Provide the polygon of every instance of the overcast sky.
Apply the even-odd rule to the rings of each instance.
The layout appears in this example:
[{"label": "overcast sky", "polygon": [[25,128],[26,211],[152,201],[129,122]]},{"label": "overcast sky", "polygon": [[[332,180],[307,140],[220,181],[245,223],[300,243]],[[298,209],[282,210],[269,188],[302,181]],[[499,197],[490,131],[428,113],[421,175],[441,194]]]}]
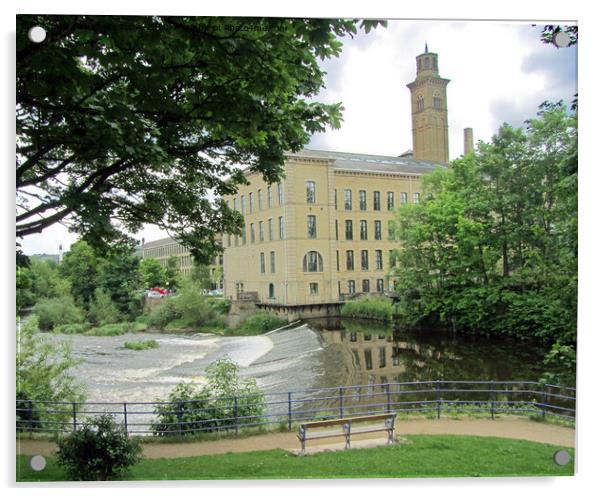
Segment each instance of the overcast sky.
[{"label": "overcast sky", "polygon": [[[339,58],[327,60],[322,65],[326,72],[325,87],[316,99],[327,103],[342,102],[344,107],[344,121],[340,129],[313,136],[307,147],[317,149],[396,156],[412,147],[410,97],[406,84],[416,78],[415,56],[423,52],[426,41],[430,52],[438,53],[440,76],[451,80],[448,86],[448,113],[450,158],[454,159],[463,153],[463,128],[472,126],[475,140],[489,141],[501,124],[507,122],[514,126],[521,126],[525,120],[535,116],[539,104],[546,100],[570,102],[577,91],[577,47],[559,49],[539,41],[542,26],[531,27],[531,23],[479,21],[408,21],[390,20],[387,27],[345,38],[343,52]],[[29,236],[22,242],[25,253],[58,253],[59,243],[65,251],[76,238],[61,226],[55,225],[38,235]],[[166,236],[160,230],[151,225],[135,236],[149,241]]]}]

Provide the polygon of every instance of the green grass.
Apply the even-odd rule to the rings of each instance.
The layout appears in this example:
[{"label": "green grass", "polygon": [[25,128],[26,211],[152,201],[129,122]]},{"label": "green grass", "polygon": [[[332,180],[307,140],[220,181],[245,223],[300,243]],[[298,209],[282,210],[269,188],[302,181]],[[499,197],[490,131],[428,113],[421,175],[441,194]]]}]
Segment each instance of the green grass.
[{"label": "green grass", "polygon": [[281,327],[287,323],[287,322],[279,318],[272,313],[265,311],[260,311],[248,317],[241,325],[234,329],[228,329],[226,332],[227,335],[244,335],[248,336],[264,334],[265,333]]},{"label": "green grass", "polygon": [[150,349],[157,348],[159,347],[159,343],[155,340],[141,340],[139,341],[126,341],[124,344],[124,348],[132,350],[139,351]]},{"label": "green grass", "polygon": [[147,330],[147,324],[140,322],[121,322],[123,323],[108,324],[98,327],[94,327],[85,332],[84,334],[90,336],[115,336],[122,335],[128,332],[141,332]]},{"label": "green grass", "polygon": [[363,297],[362,299],[346,301],[341,309],[341,317],[347,317],[369,319],[373,319],[385,321],[390,321],[392,317],[392,311],[393,305],[391,300],[386,297],[379,296],[377,297]]},{"label": "green grass", "polygon": [[[347,451],[325,452],[307,456],[296,456],[283,450],[278,450],[244,453],[232,453],[183,458],[144,460],[134,467],[122,480],[274,479],[283,478],[359,478],[370,477],[393,478],[418,477],[480,477],[503,476],[565,476],[574,474],[574,449],[557,447],[528,441],[486,437],[442,435],[413,435],[405,437],[406,442],[390,446],[368,449],[354,449]],[[52,481],[64,480],[64,476],[54,457],[48,457],[46,470],[35,473],[29,466],[29,457],[20,454],[17,458],[17,482]],[[560,449],[564,449],[571,454],[571,462],[566,466],[558,466],[552,461],[553,454]]]}]

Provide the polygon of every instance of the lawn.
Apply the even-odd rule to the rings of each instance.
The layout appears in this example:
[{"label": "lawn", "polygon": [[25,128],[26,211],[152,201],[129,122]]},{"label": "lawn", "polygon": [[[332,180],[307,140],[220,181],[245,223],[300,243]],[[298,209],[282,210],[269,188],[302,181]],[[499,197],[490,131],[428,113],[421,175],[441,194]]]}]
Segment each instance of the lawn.
[{"label": "lawn", "polygon": [[[122,480],[199,480],[206,479],[351,478],[456,477],[525,476],[565,476],[574,474],[574,449],[557,447],[528,441],[486,437],[442,435],[412,435],[406,437],[406,443],[370,449],[354,449],[347,451],[319,453],[305,456],[296,456],[283,450],[278,450],[244,453],[233,453],[184,458],[144,460],[133,468]],[[22,482],[65,480],[63,474],[53,457],[47,459],[47,467],[41,472],[34,472],[29,466],[29,457],[20,454],[17,458],[17,481]],[[552,461],[553,454],[560,449],[564,449],[571,454],[571,462],[565,466],[558,466]]]}]

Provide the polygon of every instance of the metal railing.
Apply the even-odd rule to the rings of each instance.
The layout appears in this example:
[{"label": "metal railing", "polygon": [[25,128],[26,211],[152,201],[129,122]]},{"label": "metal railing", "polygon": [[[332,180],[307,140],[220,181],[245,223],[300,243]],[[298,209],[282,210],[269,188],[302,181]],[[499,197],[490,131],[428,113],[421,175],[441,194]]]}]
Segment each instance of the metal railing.
[{"label": "metal railing", "polygon": [[75,430],[92,417],[108,413],[123,424],[127,433],[133,435],[173,435],[230,430],[237,434],[243,428],[263,426],[277,426],[291,430],[294,424],[303,421],[322,420],[352,416],[396,412],[400,414],[427,413],[437,418],[446,413],[485,413],[493,419],[500,413],[537,416],[543,418],[548,416],[575,421],[576,393],[575,388],[525,381],[420,381],[403,383],[399,382],[300,390],[281,393],[213,398],[194,401],[164,402],[45,402],[16,400],[17,431],[27,433],[67,433]]}]

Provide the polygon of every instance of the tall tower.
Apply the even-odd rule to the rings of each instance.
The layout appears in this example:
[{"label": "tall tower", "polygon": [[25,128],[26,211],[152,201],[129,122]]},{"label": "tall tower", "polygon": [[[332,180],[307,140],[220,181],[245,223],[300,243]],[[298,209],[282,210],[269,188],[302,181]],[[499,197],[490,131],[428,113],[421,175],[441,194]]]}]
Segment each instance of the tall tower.
[{"label": "tall tower", "polygon": [[438,55],[428,51],[428,47],[425,43],[425,52],[416,57],[417,67],[417,72],[415,80],[407,85],[411,93],[413,148],[413,158],[449,163],[449,148],[446,87],[450,80],[439,77],[438,68]]}]

